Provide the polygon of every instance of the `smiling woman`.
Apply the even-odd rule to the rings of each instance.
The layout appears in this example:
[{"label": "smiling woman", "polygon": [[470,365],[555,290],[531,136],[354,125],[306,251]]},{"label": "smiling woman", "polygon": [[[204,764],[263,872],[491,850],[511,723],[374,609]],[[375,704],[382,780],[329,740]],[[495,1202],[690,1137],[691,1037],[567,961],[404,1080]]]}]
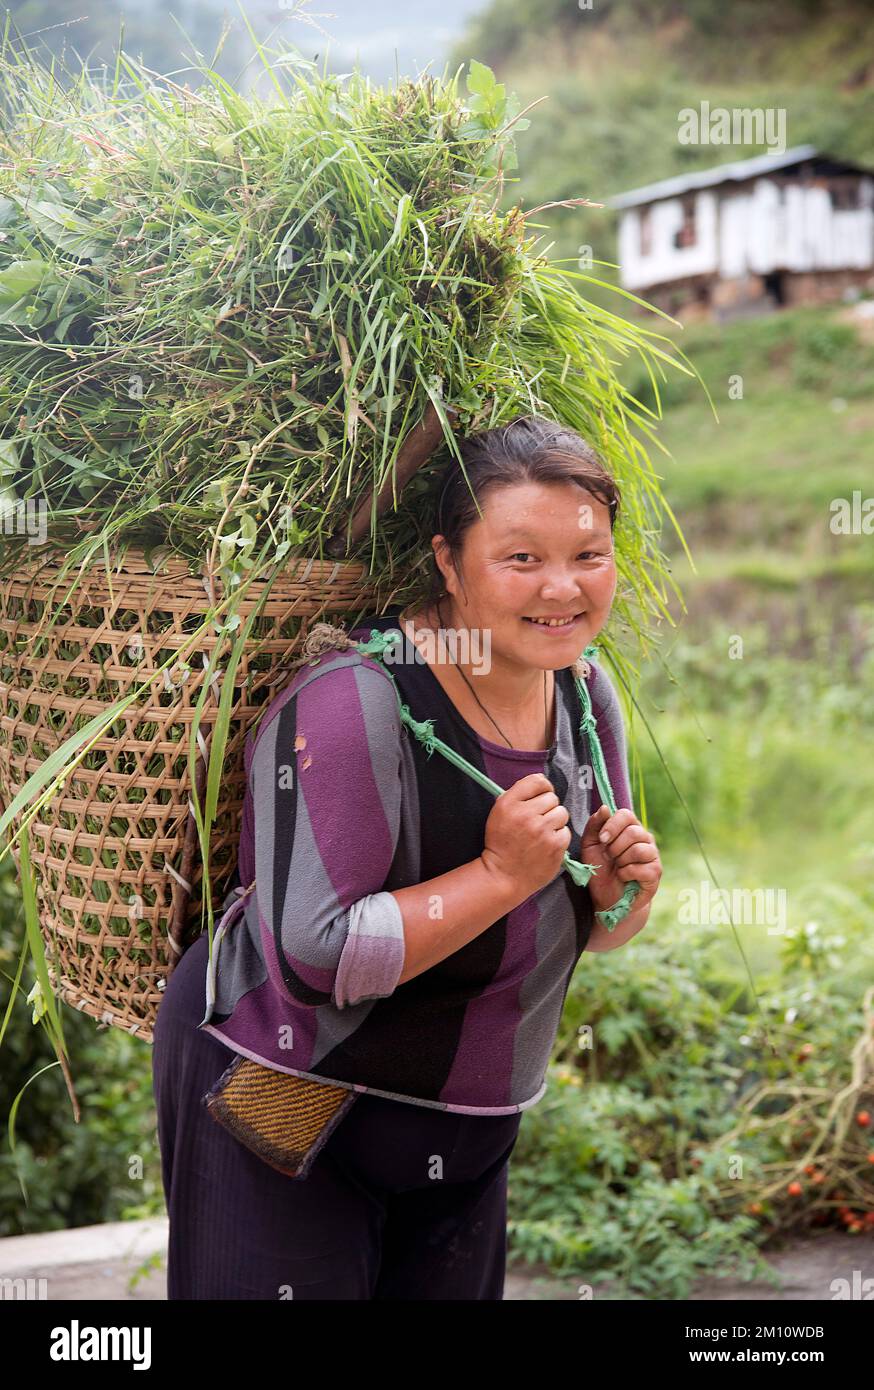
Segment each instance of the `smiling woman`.
[{"label": "smiling woman", "polygon": [[460,445],[464,471],[453,464],[441,492],[436,517],[438,532],[432,539],[434,564],[427,593],[405,615],[408,634],[461,629],[475,634],[491,659],[477,664],[475,689],[460,661],[436,663],[433,672],[474,729],[490,738],[496,730],[510,747],[541,748],[551,745],[556,670],[572,664],[606,624],[617,584],[612,535],[620,500],[620,489],[580,435],[534,415],[469,437]]},{"label": "smiling woman", "polygon": [[[612,537],[619,492],[583,439],[544,420],[526,418],[460,441],[473,492],[452,473],[445,484],[432,539],[437,646],[426,656],[401,612],[374,614],[311,657],[271,703],[247,746],[247,787],[239,861],[241,895],[219,927],[217,958],[209,970],[204,936],[187,953],[169,981],[155,1027],[154,1078],[170,1227],[169,1298],[275,1297],[280,1286],[302,1299],[501,1299],[505,1269],[507,1174],[523,1111],[540,1101],[570,980],[583,952],[619,947],[644,926],[661,871],[654,840],[633,814],[620,703],[605,670],[593,659],[577,679],[572,668],[608,618],[616,581]],[[249,1103],[260,1143],[213,1125],[201,1102],[220,1097],[244,1064],[335,1094],[300,1185],[261,1146],[289,1133],[261,1087]],[[601,918],[636,881],[641,890],[614,930]],[[407,716],[420,732],[430,725],[450,756],[441,759],[408,731]],[[372,655],[400,624],[402,630],[390,670]],[[442,659],[447,619],[463,629],[457,658]],[[475,685],[465,673],[478,628],[486,640]],[[591,881],[564,872],[568,857],[597,871]]]}]

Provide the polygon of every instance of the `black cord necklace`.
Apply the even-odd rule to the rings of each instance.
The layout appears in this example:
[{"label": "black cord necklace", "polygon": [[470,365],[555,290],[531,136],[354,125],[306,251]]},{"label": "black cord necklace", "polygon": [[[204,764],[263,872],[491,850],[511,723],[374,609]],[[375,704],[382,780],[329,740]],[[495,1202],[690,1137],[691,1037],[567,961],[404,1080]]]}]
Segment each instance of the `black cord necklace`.
[{"label": "black cord necklace", "polygon": [[[450,653],[453,664],[459,672],[473,695],[476,702],[492,723],[510,748],[515,747],[506,736],[480,700],[463,669]],[[547,732],[547,738],[549,743],[549,721],[547,703],[547,679],[546,670],[544,670],[544,721]],[[437,599],[436,608],[441,630],[443,629],[443,622],[440,601]]]}]

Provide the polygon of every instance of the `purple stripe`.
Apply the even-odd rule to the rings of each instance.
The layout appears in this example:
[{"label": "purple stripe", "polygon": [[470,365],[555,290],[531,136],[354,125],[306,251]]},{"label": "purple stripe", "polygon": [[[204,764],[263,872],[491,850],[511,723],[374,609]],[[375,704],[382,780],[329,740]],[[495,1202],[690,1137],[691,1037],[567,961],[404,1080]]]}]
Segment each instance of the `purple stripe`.
[{"label": "purple stripe", "polygon": [[318,1027],[317,1010],[299,1008],[278,990],[270,979],[240,998],[231,1017],[218,1026],[208,1024],[200,1031],[211,1031],[238,1050],[247,1050],[278,1069],[307,1068],[311,1067]]},{"label": "purple stripe", "polygon": [[[329,683],[314,683],[299,692],[296,733],[307,741],[297,754],[299,785],[310,819],[313,838],[329,880],[344,910],[368,891],[378,891],[382,882],[363,888],[373,880],[374,866],[391,863],[393,855],[392,839],[370,757],[365,717],[353,666],[337,671]],[[374,807],[374,816],[367,824],[350,824],[347,806],[335,772],[328,785],[318,775],[318,768],[330,766],[337,758],[331,729],[340,723],[344,728],[344,759],[341,771],[344,781],[355,788],[355,799]],[[349,755],[350,742],[356,753]]]},{"label": "purple stripe", "polygon": [[[487,1107],[435,1102],[361,1084],[344,1082],[316,1073],[289,1066],[284,1062],[275,1064],[275,1069],[293,1075],[299,1075],[309,1079],[343,1087],[364,1094],[370,1094],[404,1102],[409,1102],[424,1107],[471,1115],[501,1115],[515,1113],[529,1108],[538,1102],[546,1091],[547,1084],[544,1080],[535,1094],[524,1102],[507,1106]],[[207,1024],[200,1031],[211,1034],[232,1049],[258,1063],[270,1065],[263,1049],[234,1043],[227,1031],[227,1023],[220,1026]]]}]

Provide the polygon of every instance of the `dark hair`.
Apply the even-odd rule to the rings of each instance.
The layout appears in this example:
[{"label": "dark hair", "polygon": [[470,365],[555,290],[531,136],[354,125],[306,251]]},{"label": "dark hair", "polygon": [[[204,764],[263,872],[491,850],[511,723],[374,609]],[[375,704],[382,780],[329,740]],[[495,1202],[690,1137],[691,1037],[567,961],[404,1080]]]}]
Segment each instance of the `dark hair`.
[{"label": "dark hair", "polygon": [[[485,430],[457,441],[470,486],[455,458],[437,479],[437,495],[431,534],[443,534],[454,565],[458,567],[465,532],[481,517],[477,507],[489,489],[525,483],[575,483],[608,505],[612,534],[621,498],[620,489],[593,449],[578,433],[537,415],[518,417],[505,426]],[[420,599],[430,607],[445,593],[444,581],[432,550],[429,586]]]}]

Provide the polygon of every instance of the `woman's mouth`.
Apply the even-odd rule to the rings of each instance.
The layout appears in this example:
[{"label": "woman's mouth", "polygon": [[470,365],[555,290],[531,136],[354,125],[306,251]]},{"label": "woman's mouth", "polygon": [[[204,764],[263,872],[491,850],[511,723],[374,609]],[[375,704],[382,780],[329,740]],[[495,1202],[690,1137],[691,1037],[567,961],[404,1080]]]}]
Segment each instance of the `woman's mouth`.
[{"label": "woman's mouth", "polygon": [[559,634],[566,634],[574,630],[579,624],[585,613],[578,613],[569,615],[559,615],[554,618],[544,616],[539,618],[531,617],[524,617],[523,620],[548,633]]}]

